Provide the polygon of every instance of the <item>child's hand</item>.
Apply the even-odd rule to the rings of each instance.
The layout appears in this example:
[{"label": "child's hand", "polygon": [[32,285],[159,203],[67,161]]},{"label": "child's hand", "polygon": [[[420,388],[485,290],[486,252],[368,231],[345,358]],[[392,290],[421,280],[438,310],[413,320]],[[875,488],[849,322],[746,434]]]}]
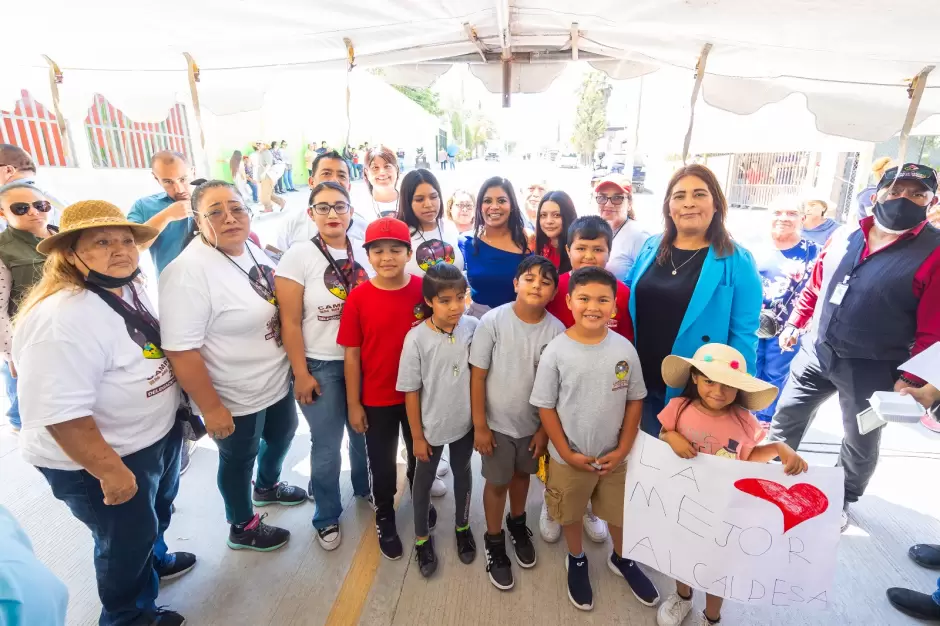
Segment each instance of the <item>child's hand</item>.
[{"label": "child's hand", "polygon": [[491,430],[487,427],[474,428],[474,449],[482,455],[491,456],[496,445],[495,439]]},{"label": "child's hand", "polygon": [[595,459],[577,452],[569,452],[564,460],[569,466],[579,470],[594,473],[598,472],[597,468],[594,467],[593,463],[597,463]]},{"label": "child's hand", "polygon": [[675,431],[668,431],[662,434],[662,439],[667,442],[676,454],[680,457],[686,459],[690,459],[697,456],[697,451],[693,445],[682,435]]},{"label": "child's hand", "polygon": [[416,459],[425,463],[429,462],[432,452],[431,447],[425,439],[415,439],[413,442],[413,453]]},{"label": "child's hand", "polygon": [[540,427],[532,438],[528,449],[532,452],[532,458],[535,459],[540,458],[546,451],[548,443],[548,436],[544,429]]},{"label": "child's hand", "polygon": [[808,471],[808,465],[805,460],[801,457],[789,446],[781,442],[778,442],[778,453],[786,475],[797,475]]},{"label": "child's hand", "polygon": [[604,475],[608,474],[618,467],[625,459],[628,453],[626,450],[621,450],[618,446],[618,448],[605,455],[597,458],[595,462],[601,466],[600,475]]},{"label": "child's hand", "polygon": [[364,408],[361,404],[354,406],[348,406],[348,417],[350,424],[355,432],[360,433],[365,433],[368,429],[368,424]]}]

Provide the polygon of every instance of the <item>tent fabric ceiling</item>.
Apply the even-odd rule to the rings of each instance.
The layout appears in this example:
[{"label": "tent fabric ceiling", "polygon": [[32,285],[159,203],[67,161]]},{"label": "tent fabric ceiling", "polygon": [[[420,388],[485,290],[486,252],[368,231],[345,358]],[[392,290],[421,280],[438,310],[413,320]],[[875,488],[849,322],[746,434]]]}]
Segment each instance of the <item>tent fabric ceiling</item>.
[{"label": "tent fabric ceiling", "polygon": [[[620,79],[643,75],[663,66],[686,68],[690,73],[704,44],[711,43],[702,95],[710,105],[744,115],[795,93],[803,93],[820,131],[869,141],[887,138],[900,128],[908,104],[904,83],[928,65],[940,64],[936,30],[940,20],[940,2],[919,3],[915,14],[902,4],[871,0],[593,0],[372,0],[344,3],[303,0],[270,0],[266,3],[166,0],[157,5],[136,0],[97,0],[93,5],[72,0],[47,0],[41,3],[17,3],[4,11],[7,24],[42,24],[41,36],[32,28],[9,28],[5,34],[5,67],[45,68],[43,53],[56,61],[68,77],[77,70],[99,70],[121,75],[187,71],[182,52],[189,52],[200,66],[205,86],[209,100],[223,101],[240,92],[254,107],[268,81],[260,76],[287,70],[333,70],[346,68],[345,37],[354,44],[357,68],[407,66],[387,73],[414,85],[431,83],[454,57],[480,58],[480,49],[466,34],[469,24],[488,53],[500,53],[504,42],[518,58],[534,52],[533,64],[514,63],[514,88],[523,92],[546,89],[554,72],[549,64],[538,63],[538,54],[564,54],[571,46],[570,33],[576,23],[579,51],[595,66]],[[921,105],[921,119],[940,110],[940,73],[939,69],[930,75]],[[502,80],[497,63],[471,68],[491,90],[500,91]]]}]

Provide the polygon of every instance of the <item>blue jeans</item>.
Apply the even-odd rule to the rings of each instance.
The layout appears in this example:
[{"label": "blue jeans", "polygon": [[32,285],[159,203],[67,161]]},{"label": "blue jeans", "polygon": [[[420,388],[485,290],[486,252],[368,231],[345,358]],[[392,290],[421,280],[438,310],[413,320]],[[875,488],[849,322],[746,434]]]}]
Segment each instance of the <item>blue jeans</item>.
[{"label": "blue jeans", "polygon": [[939,577],[937,582],[938,586],[938,589],[932,594],[932,598],[935,603],[939,605],[940,605],[940,579]]},{"label": "blue jeans", "polygon": [[661,423],[658,418],[659,413],[665,408],[665,389],[660,391],[654,390],[648,390],[648,395],[644,400],[640,426],[640,430],[652,436],[657,437],[661,431]]},{"label": "blue jeans", "polygon": [[17,390],[17,380],[11,374],[9,362],[1,358],[2,363],[0,366],[0,372],[4,380],[6,394],[10,403],[10,406],[7,412],[7,416],[11,425],[18,430],[21,426],[21,421],[19,412]]},{"label": "blue jeans", "polygon": [[[771,383],[781,391],[788,377],[791,363],[799,350],[799,340],[791,352],[784,352],[780,349],[778,339],[776,337],[765,339],[759,339],[756,360],[756,371],[755,376],[759,379]],[[762,421],[771,422],[776,409],[778,395],[770,406],[756,413],[756,417]]]},{"label": "blue jeans", "polygon": [[252,199],[254,203],[258,203],[258,186],[256,182],[252,181],[246,181],[251,190],[252,194]]},{"label": "blue jeans", "polygon": [[289,168],[285,170],[283,177],[284,184],[288,190],[293,190],[294,188],[292,177],[292,169]]},{"label": "blue jeans", "polygon": [[312,522],[315,528],[320,529],[338,523],[342,510],[339,483],[342,463],[341,452],[344,430],[348,437],[348,451],[351,468],[351,480],[355,495],[364,497],[370,493],[370,488],[364,435],[354,431],[348,421],[345,380],[342,360],[330,361],[307,359],[307,368],[319,383],[321,392],[313,404],[301,405],[301,410],[310,427],[311,435],[311,474],[310,487],[315,503],[315,512]]},{"label": "blue jeans", "polygon": [[89,528],[95,541],[94,560],[99,598],[102,604],[99,626],[136,626],[150,623],[154,614],[159,586],[156,568],[161,553],[165,559],[167,550],[163,538],[171,518],[171,505],[178,492],[182,434],[180,422],[176,422],[168,434],[150,446],[121,459],[136,477],[138,490],[132,499],[118,506],[105,505],[100,481],[85,470],[62,470],[38,468],[48,482],[55,497],[66,504],[74,516]]},{"label": "blue jeans", "polygon": [[290,447],[298,423],[292,387],[283,398],[265,409],[249,415],[234,417],[235,431],[228,437],[217,441],[219,452],[219,464],[217,476],[217,483],[224,502],[226,517],[230,524],[242,524],[252,520],[254,513],[251,498],[251,474],[257,458],[258,467],[255,485],[260,488],[269,489],[278,483],[283,462]]}]

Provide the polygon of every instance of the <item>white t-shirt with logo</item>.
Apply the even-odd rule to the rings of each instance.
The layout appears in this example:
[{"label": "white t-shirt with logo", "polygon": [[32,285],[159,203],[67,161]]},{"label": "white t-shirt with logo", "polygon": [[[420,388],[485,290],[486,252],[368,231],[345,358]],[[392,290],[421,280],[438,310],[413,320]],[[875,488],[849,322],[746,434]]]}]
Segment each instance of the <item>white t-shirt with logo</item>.
[{"label": "white t-shirt with logo", "polygon": [[[63,290],[42,301],[17,325],[13,339],[13,357],[18,373],[18,392],[22,428],[19,445],[25,460],[34,466],[65,470],[83,469],[65,454],[45,427],[92,416],[104,440],[122,457],[149,447],[165,436],[173,426],[181,397],[178,384],[167,359],[148,344],[140,332],[127,326],[123,318],[93,292]],[[138,300],[156,317],[155,310],[148,300],[142,286],[136,286]],[[133,289],[128,285],[124,290],[124,300],[133,305]]]},{"label": "white t-shirt with logo", "polygon": [[[347,294],[343,283],[337,276],[336,272],[318,247],[310,240],[293,245],[283,256],[278,266],[277,277],[290,279],[304,287],[302,328],[305,348],[307,358],[329,361],[344,360],[344,349],[336,343],[340,320]],[[367,282],[375,274],[360,240],[350,239],[354,261],[354,286]],[[347,250],[327,247],[337,267],[342,270],[347,256]]]},{"label": "white t-shirt with logo", "polygon": [[406,273],[418,276],[423,276],[428,268],[439,263],[445,262],[456,266],[459,270],[464,271],[465,269],[463,256],[458,247],[459,234],[455,225],[451,222],[442,220],[436,229],[429,231],[412,231],[411,237],[413,254],[405,269]]},{"label": "white t-shirt with logo", "polygon": [[289,361],[282,345],[277,307],[263,297],[253,281],[273,287],[275,267],[268,256],[250,241],[246,242],[246,252],[230,258],[198,237],[160,274],[159,295],[162,340],[166,351],[200,350],[216,392],[234,417],[257,412],[274,404],[288,394],[290,377]]}]

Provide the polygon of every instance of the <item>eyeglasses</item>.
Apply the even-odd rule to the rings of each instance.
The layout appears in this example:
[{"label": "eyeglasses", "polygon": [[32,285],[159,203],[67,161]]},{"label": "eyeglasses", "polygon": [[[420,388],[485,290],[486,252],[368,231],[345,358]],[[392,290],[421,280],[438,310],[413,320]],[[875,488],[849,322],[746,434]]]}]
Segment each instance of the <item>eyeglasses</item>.
[{"label": "eyeglasses", "polygon": [[617,194],[609,197],[603,194],[597,194],[595,198],[597,205],[604,205],[609,202],[615,206],[618,206],[622,204],[627,196],[621,194]]},{"label": "eyeglasses", "polygon": [[10,203],[10,211],[17,216],[22,216],[26,215],[31,207],[42,213],[46,213],[52,210],[52,204],[48,201],[42,200],[38,200],[31,203],[23,202]]},{"label": "eyeglasses", "polygon": [[340,215],[348,213],[350,206],[347,202],[340,201],[333,204],[326,203],[326,202],[314,204],[309,207],[312,211],[319,215],[328,215],[332,209],[338,215]]},{"label": "eyeglasses", "polygon": [[[251,210],[245,207],[239,206],[228,209],[227,211],[231,216],[237,220],[245,218],[250,218],[252,214]],[[214,222],[218,222],[223,220],[227,210],[220,209],[216,209],[202,214],[207,220]]]},{"label": "eyeglasses", "polygon": [[474,207],[473,203],[469,202],[459,202],[454,205],[459,209],[470,209],[474,208]]}]

